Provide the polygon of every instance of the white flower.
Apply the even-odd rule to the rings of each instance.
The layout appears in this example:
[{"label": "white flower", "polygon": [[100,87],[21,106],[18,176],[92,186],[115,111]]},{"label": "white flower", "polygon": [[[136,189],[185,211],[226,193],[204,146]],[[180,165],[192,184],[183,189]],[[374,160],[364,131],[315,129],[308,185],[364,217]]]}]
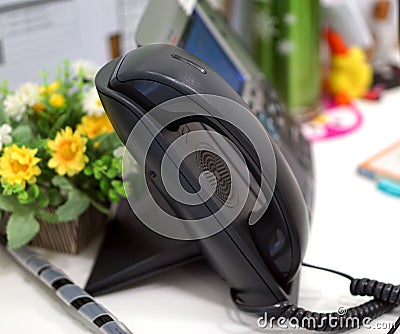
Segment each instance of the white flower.
[{"label": "white flower", "polygon": [[85,60],[78,60],[73,63],[72,63],[71,67],[72,73],[76,76],[78,76],[81,72],[85,80],[93,81],[98,70],[98,67],[93,63],[89,61]]},{"label": "white flower", "polygon": [[297,21],[297,17],[292,13],[287,13],[285,14],[283,19],[285,23],[289,26],[294,25]]},{"label": "white flower", "polygon": [[135,178],[135,174],[137,174],[140,170],[139,164],[129,151],[124,149],[122,168],[123,170],[123,174],[122,176],[124,181],[129,181],[126,183],[124,183],[125,187],[130,184],[134,184],[136,182],[129,182],[134,179],[131,177]]},{"label": "white flower", "polygon": [[113,152],[113,156],[117,158],[122,158],[124,155],[125,151],[125,147],[124,146],[120,146],[116,148]]},{"label": "white flower", "polygon": [[11,126],[7,124],[3,124],[0,128],[0,150],[2,150],[4,144],[7,144],[11,142],[12,140],[11,136],[8,134],[10,134],[12,130]]},{"label": "white flower", "polygon": [[28,82],[24,84],[23,84],[16,93],[21,95],[21,97],[24,101],[27,106],[31,107],[36,103],[40,101],[41,91],[39,85],[38,85],[34,83]]},{"label": "white flower", "polygon": [[285,39],[278,43],[278,52],[282,55],[287,55],[291,54],[294,50],[295,49],[295,45],[291,40]]},{"label": "white flower", "polygon": [[88,116],[94,116],[101,117],[104,112],[104,110],[101,102],[96,89],[97,88],[93,87],[84,94],[82,102],[83,110]]},{"label": "white flower", "polygon": [[15,94],[8,94],[3,103],[5,113],[16,120],[19,121],[21,120],[26,110],[26,103],[21,94],[13,93]]},{"label": "white flower", "polygon": [[125,177],[126,180],[126,178],[130,179],[128,175],[130,175],[133,173],[137,173],[139,170],[139,166],[137,162],[133,157],[129,151],[127,151],[125,146],[122,145],[113,150],[113,155],[114,157],[123,159],[123,170],[127,173],[124,173]]},{"label": "white flower", "polygon": [[28,82],[20,86],[20,87],[16,92],[7,96],[3,103],[4,105],[4,110],[6,114],[18,121],[21,120],[28,107],[32,107],[36,103],[40,101],[40,89],[39,85],[32,83]]},{"label": "white flower", "polygon": [[274,17],[268,12],[258,12],[255,17],[256,23],[256,27],[261,35],[267,38],[275,37],[278,33],[277,25],[278,21],[276,17]]}]

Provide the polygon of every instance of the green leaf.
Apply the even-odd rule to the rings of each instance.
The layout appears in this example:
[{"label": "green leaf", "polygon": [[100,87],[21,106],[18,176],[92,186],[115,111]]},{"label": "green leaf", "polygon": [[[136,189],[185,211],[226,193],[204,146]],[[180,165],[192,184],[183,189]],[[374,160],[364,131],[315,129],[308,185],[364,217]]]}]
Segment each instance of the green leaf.
[{"label": "green leaf", "polygon": [[11,135],[15,143],[17,143],[21,145],[25,145],[30,146],[35,139],[35,137],[30,126],[28,125],[21,125],[17,127],[12,131]]},{"label": "green leaf", "polygon": [[50,201],[49,197],[46,195],[40,195],[38,198],[38,202],[39,206],[43,207],[47,207],[49,205]]},{"label": "green leaf", "polygon": [[39,218],[49,223],[60,223],[58,215],[56,213],[52,213],[44,210],[39,210],[41,211],[36,212],[35,216],[37,217],[35,218]]},{"label": "green leaf", "polygon": [[123,187],[123,182],[120,180],[112,180],[111,183],[113,187],[117,189],[117,188],[122,187]]},{"label": "green leaf", "polygon": [[25,213],[29,212],[29,208],[27,206],[20,203],[19,202],[16,196],[14,196],[0,195],[0,209],[8,212],[12,212]]},{"label": "green leaf", "polygon": [[104,140],[110,135],[107,133],[102,133],[93,138],[88,140],[88,144],[91,145],[98,144],[102,143],[100,142]]},{"label": "green leaf", "polygon": [[[53,205],[51,206],[56,206],[60,205],[63,201],[64,200],[58,189],[50,189],[48,192],[48,204]],[[48,205],[44,205],[42,206],[46,206]]]},{"label": "green leaf", "polygon": [[88,166],[83,170],[85,171],[83,171],[86,176],[90,176],[93,175],[93,168],[89,166]]},{"label": "green leaf", "polygon": [[101,190],[105,193],[107,193],[110,187],[110,185],[108,181],[109,180],[103,179],[101,180],[100,181],[99,186]]},{"label": "green leaf", "polygon": [[107,172],[107,176],[109,179],[113,179],[118,175],[118,171],[114,168],[110,168]]},{"label": "green leaf", "polygon": [[12,249],[18,248],[28,243],[39,231],[40,227],[38,221],[34,217],[34,215],[32,211],[23,214],[14,212],[10,217],[8,221],[6,230],[8,242],[8,246]]},{"label": "green leaf", "polygon": [[80,191],[76,189],[72,189],[68,194],[68,199],[64,204],[57,208],[56,213],[58,217],[60,222],[70,221],[76,218],[82,214],[88,207],[90,203],[90,199],[84,194]]},{"label": "green leaf", "polygon": [[122,170],[122,159],[120,158],[114,158],[113,157],[111,166],[116,169],[120,171]]},{"label": "green leaf", "polygon": [[3,190],[3,194],[8,195],[17,194],[20,192],[24,191],[25,188],[24,185],[16,183],[17,184],[11,185],[5,181],[3,181],[2,184]]},{"label": "green leaf", "polygon": [[125,197],[127,197],[124,186],[122,182],[123,181],[117,180],[112,180],[111,183],[113,187],[117,192],[120,196]]},{"label": "green leaf", "polygon": [[47,135],[49,133],[50,129],[49,123],[46,120],[42,119],[38,119],[36,123],[36,125],[40,131],[43,135]]},{"label": "green leaf", "polygon": [[118,136],[114,133],[108,134],[110,133],[106,133],[98,136],[94,138],[93,139],[94,142],[99,142],[99,147],[97,148],[103,152],[111,152],[118,147],[121,146],[121,142]]},{"label": "green leaf", "polygon": [[56,133],[59,129],[63,127],[63,123],[64,123],[67,117],[65,116],[68,116],[64,113],[59,116],[53,125],[49,132],[49,138],[52,138]]},{"label": "green leaf", "polygon": [[47,139],[36,138],[35,141],[34,147],[39,149],[40,150],[42,148],[46,148],[47,144]]},{"label": "green leaf", "polygon": [[24,191],[23,191],[19,193],[17,197],[18,197],[18,199],[19,203],[24,204],[30,203],[29,202],[29,197],[28,192]]},{"label": "green leaf", "polygon": [[0,84],[0,124],[4,124],[5,123],[10,124],[10,119],[8,115],[4,112],[4,107],[3,102],[7,95],[11,93],[8,88],[8,84],[6,80],[2,80],[4,81]]},{"label": "green leaf", "polygon": [[[10,124],[10,120],[7,114],[5,114],[4,110],[0,105],[0,124],[4,124],[5,123]],[[3,103],[3,101],[0,96],[0,103]]]},{"label": "green leaf", "polygon": [[73,186],[64,176],[57,175],[53,177],[51,182],[54,186],[58,186],[59,188],[63,190],[70,191],[75,188]]},{"label": "green leaf", "polygon": [[105,155],[101,157],[101,160],[104,164],[109,165],[112,159],[111,156],[107,155]]},{"label": "green leaf", "polygon": [[47,86],[48,84],[48,74],[46,70],[42,70],[39,74],[42,78],[44,86]]},{"label": "green leaf", "polygon": [[38,198],[39,194],[40,194],[40,190],[38,186],[35,184],[31,185],[28,189],[27,194],[28,192],[29,197],[34,199]]},{"label": "green leaf", "polygon": [[95,169],[94,171],[94,175],[95,179],[100,180],[102,176],[101,171],[99,169]]},{"label": "green leaf", "polygon": [[118,194],[114,189],[109,189],[108,193],[108,197],[110,201],[114,203],[118,203],[120,199],[119,195]]}]

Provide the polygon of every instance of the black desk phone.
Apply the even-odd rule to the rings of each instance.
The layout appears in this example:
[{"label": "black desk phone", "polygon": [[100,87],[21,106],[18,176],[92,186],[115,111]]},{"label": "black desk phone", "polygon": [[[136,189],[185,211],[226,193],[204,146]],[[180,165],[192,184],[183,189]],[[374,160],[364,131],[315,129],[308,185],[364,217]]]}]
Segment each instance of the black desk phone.
[{"label": "black desk phone", "polygon": [[[259,120],[284,156],[294,174],[306,204],[309,219],[312,215],[313,195],[313,172],[310,145],[302,135],[298,124],[291,118],[277,94],[222,17],[210,8],[206,1],[199,1],[191,15],[186,14],[175,0],[159,1],[150,0],[140,23],[136,35],[138,45],[157,43],[175,44],[193,54],[212,67],[233,89],[227,96],[246,105]],[[130,235],[147,234],[147,228],[140,224],[124,224],[130,212],[128,203],[122,203],[116,219],[120,224],[113,224],[114,231],[108,235],[118,234],[120,238],[110,236],[106,241],[88,283],[88,289],[93,293],[104,293],[124,286],[142,277],[161,270],[183,264],[198,258],[198,251],[191,246],[184,245],[180,242],[162,239],[163,243],[157,239],[152,243],[153,236],[141,237],[139,243],[145,242],[146,246],[131,242]],[[136,96],[150,94],[150,100],[161,96],[157,90],[152,88],[148,81],[136,81],[135,89],[143,93]],[[218,94],[219,86],[214,92],[207,82],[203,87],[191,87],[190,94]],[[135,246],[135,258],[125,259],[115,253],[117,248],[121,254]],[[175,61],[176,69],[179,74],[187,65],[181,60],[167,57],[168,61]],[[159,99],[151,102],[146,98],[138,98],[148,109],[163,101]],[[160,12],[164,13],[154,25],[154,18]],[[177,93],[169,90],[169,98],[177,97]],[[171,256],[165,259],[165,247]],[[148,260],[157,258],[157,265]],[[166,62],[165,66],[169,67],[172,65]],[[113,243],[119,239],[119,245]],[[138,273],[138,262],[141,268]],[[150,81],[154,80],[147,75]],[[121,224],[124,228],[118,229]],[[185,252],[180,250],[186,248]]]},{"label": "black desk phone", "polygon": [[[325,322],[338,314],[313,313],[297,307],[299,275],[306,248],[312,214],[313,178],[310,146],[302,135],[298,124],[292,120],[275,92],[228,29],[203,1],[199,1],[192,15],[185,20],[180,11],[173,24],[179,23],[179,28],[170,30],[167,35],[156,33],[163,22],[153,26],[150,34],[143,33],[150,29],[148,16],[160,2],[151,0],[138,31],[138,41],[142,46],[105,65],[96,76],[96,86],[108,117],[129,152],[140,161],[139,165],[154,202],[138,200],[139,205],[151,215],[156,206],[160,206],[170,215],[183,222],[203,219],[206,215],[213,218],[212,226],[218,228],[207,234],[202,234],[209,225],[180,225],[178,229],[185,236],[174,238],[146,226],[126,201],[120,205],[86,287],[91,294],[98,295],[128,287],[142,279],[195,260],[204,259],[224,278],[231,289],[232,297],[237,306],[244,311],[301,319],[308,317],[316,321],[302,327],[319,330],[333,330],[343,328],[343,323],[334,325]],[[377,294],[374,281],[352,280],[352,294],[375,295],[375,299],[352,309],[340,320],[352,316],[374,318],[394,307],[389,301],[393,288],[383,284],[382,289],[390,289],[387,298]],[[212,174],[208,181],[213,194],[195,205],[180,202],[167,190],[168,176],[174,177],[171,170],[163,176],[162,158],[167,155],[178,181],[189,195],[203,199],[199,194],[200,178]],[[218,215],[219,209],[229,202],[229,191],[244,194],[242,177],[245,173],[249,175],[248,192],[244,205],[233,221],[225,225]],[[206,131],[205,137],[185,141],[196,153],[174,163],[174,156],[168,149],[174,142],[200,130]],[[164,122],[163,118],[172,108],[191,110],[191,114],[167,125],[158,132],[150,129],[157,124]],[[204,138],[216,134],[229,141],[225,147],[232,170],[216,153],[220,144],[218,140]],[[238,117],[246,132],[223,118],[221,99],[232,109],[232,118]],[[154,141],[147,147],[142,136],[131,137],[137,126],[144,118],[143,135],[148,131]],[[265,143],[265,150],[261,160],[253,141]],[[255,224],[249,224],[253,212],[259,212]],[[153,113],[160,105],[162,112]],[[221,33],[227,41],[221,43]],[[263,193],[264,202],[258,200]],[[267,171],[262,165],[267,161]]]}]

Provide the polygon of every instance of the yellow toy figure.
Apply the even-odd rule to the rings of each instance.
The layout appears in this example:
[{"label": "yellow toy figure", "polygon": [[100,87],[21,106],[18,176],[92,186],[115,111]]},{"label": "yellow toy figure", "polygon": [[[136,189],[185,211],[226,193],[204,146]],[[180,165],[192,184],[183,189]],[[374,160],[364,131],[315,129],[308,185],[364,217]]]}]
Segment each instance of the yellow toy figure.
[{"label": "yellow toy figure", "polygon": [[368,64],[365,52],[360,47],[348,47],[343,40],[341,36],[334,31],[330,29],[327,32],[327,37],[331,50],[331,61],[328,78],[327,79],[327,90],[333,95],[334,99],[337,104],[349,104],[353,99],[364,96],[367,92],[372,82],[372,67]]}]

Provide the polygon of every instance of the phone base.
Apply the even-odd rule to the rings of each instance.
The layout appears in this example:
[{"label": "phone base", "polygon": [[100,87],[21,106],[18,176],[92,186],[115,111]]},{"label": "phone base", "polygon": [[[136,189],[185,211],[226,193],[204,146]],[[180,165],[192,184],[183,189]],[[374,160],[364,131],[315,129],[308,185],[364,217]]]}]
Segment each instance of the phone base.
[{"label": "phone base", "polygon": [[110,225],[85,289],[94,296],[102,295],[131,286],[141,280],[200,259],[202,258],[197,242],[189,241],[180,241],[161,236],[148,228],[135,216],[126,200],[122,200],[115,217]]}]

